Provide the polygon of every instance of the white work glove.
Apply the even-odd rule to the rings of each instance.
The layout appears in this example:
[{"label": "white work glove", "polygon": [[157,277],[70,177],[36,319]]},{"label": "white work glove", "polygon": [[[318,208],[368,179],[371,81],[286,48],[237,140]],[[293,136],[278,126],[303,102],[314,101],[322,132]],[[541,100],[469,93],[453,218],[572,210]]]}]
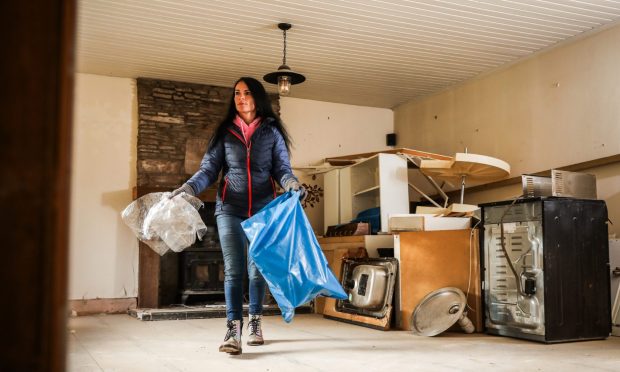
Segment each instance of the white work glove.
[{"label": "white work glove", "polygon": [[307,196],[307,190],[297,181],[293,178],[291,178],[285,183],[284,187],[286,192],[293,191],[299,191],[300,193],[300,202],[304,202],[303,201]]},{"label": "white work glove", "polygon": [[192,187],[186,183],[185,182],[182,186],[172,191],[170,198],[171,198],[175,196],[184,192],[189,195],[194,196],[195,196],[195,193]]}]

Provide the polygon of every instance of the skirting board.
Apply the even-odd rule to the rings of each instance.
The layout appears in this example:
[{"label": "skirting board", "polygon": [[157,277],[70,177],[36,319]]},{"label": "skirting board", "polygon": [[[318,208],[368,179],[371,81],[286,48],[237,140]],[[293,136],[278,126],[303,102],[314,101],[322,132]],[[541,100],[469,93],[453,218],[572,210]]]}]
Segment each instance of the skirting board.
[{"label": "skirting board", "polygon": [[68,308],[72,316],[79,316],[105,313],[109,314],[120,313],[126,313],[131,309],[135,309],[137,306],[137,298],[131,297],[132,298],[92,299],[69,300]]}]

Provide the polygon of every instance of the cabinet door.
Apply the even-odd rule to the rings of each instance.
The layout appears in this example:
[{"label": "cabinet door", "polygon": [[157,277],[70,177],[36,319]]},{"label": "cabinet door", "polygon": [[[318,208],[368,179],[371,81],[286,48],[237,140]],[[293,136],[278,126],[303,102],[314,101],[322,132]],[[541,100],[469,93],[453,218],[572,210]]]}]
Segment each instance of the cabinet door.
[{"label": "cabinet door", "polygon": [[388,232],[389,214],[409,214],[408,180],[407,165],[406,160],[396,155],[390,154],[379,154],[379,200],[381,211],[381,231]]},{"label": "cabinet door", "polygon": [[456,287],[462,290],[466,295],[469,310],[467,316],[474,324],[478,333],[483,331],[480,271],[478,241],[478,230],[468,230],[459,230],[403,232],[395,236],[395,255],[399,260],[399,288],[397,294],[397,321],[401,329],[411,330],[411,317],[416,307],[425,296],[435,290],[446,287]]},{"label": "cabinet door", "polygon": [[335,225],[340,223],[340,169],[334,169],[324,174],[324,230],[326,231],[329,226]]},{"label": "cabinet door", "polygon": [[352,204],[352,188],[351,171],[351,167],[347,167],[340,169],[340,178],[339,176],[340,184],[339,192],[340,196],[340,223],[348,223],[354,218]]}]

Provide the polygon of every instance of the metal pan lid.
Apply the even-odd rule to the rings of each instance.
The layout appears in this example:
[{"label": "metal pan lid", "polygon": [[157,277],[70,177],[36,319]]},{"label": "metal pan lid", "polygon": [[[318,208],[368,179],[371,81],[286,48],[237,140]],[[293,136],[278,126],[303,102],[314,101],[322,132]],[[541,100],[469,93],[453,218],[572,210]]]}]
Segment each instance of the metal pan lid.
[{"label": "metal pan lid", "polygon": [[458,321],[462,315],[466,305],[466,298],[464,294],[460,289],[453,287],[445,287],[434,291],[426,295],[415,308],[410,320],[411,328],[414,334],[422,336],[435,336],[445,331]]}]

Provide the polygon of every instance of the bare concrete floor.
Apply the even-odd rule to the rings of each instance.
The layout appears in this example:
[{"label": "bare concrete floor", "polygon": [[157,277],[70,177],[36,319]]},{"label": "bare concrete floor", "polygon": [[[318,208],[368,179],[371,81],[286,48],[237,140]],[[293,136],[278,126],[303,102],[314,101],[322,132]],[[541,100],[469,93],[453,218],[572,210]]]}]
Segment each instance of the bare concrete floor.
[{"label": "bare concrete floor", "polygon": [[479,371],[490,370],[513,371],[620,371],[620,337],[611,337],[606,340],[568,343],[549,345],[509,338],[476,334],[445,333],[436,337],[418,337],[406,331],[391,331],[385,332],[325,319],[318,315],[296,315],[292,323],[287,324],[278,316],[265,317],[263,328],[266,340],[266,345],[250,347],[244,344],[242,356],[232,356],[217,351],[225,333],[225,319],[216,319],[153,321],[140,321],[127,315],[105,315],[71,318],[69,322],[68,345],[68,370],[73,372],[82,371],[292,371],[381,371],[400,372],[416,370],[421,371]]}]

